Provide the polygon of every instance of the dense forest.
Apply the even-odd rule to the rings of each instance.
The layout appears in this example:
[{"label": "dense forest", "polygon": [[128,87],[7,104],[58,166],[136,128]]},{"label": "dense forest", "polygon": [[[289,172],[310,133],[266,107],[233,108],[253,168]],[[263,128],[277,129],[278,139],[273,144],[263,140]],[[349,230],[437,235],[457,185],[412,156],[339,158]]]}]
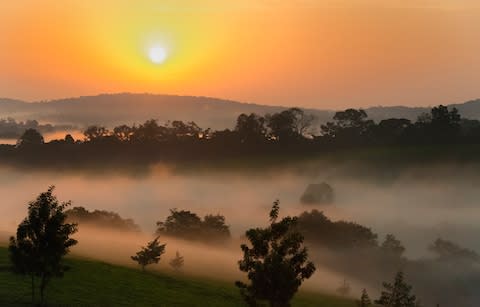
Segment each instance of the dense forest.
[{"label": "dense forest", "polygon": [[162,125],[153,119],[139,125],[122,125],[109,129],[103,126],[89,126],[84,132],[84,140],[76,140],[70,135],[66,135],[64,139],[45,142],[43,137],[37,129],[29,128],[21,135],[16,145],[0,145],[0,160],[7,162],[51,162],[72,164],[86,161],[93,162],[117,161],[123,163],[151,163],[161,161],[190,161],[242,157],[252,158],[260,156],[283,156],[316,155],[329,152],[348,151],[353,149],[432,146],[473,145],[480,143],[480,121],[463,118],[455,108],[450,109],[441,105],[431,109],[430,113],[424,113],[414,122],[401,118],[394,118],[383,120],[377,123],[369,119],[365,110],[349,109],[335,113],[332,120],[318,127],[314,124],[316,119],[297,107],[264,116],[252,113],[239,115],[234,129],[214,130],[201,128],[194,122],[170,121]]}]

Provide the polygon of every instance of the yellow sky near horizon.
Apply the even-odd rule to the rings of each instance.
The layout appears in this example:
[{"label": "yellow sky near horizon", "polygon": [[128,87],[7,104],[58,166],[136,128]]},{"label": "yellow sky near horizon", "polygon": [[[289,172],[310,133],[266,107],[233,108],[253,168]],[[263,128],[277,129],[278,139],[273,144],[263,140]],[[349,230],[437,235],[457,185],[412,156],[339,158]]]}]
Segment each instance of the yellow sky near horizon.
[{"label": "yellow sky near horizon", "polygon": [[[4,1],[0,5],[0,96],[33,101],[73,96],[118,92],[144,92],[209,96],[263,104],[290,105],[324,108],[364,107],[374,105],[430,105],[463,101],[480,96],[480,4],[472,0],[246,0],[242,1],[224,0],[143,0],[133,1],[121,0],[87,1],[73,0],[55,1],[18,0],[14,2]],[[165,62],[156,65],[149,57],[149,51],[157,45],[168,53]]]}]

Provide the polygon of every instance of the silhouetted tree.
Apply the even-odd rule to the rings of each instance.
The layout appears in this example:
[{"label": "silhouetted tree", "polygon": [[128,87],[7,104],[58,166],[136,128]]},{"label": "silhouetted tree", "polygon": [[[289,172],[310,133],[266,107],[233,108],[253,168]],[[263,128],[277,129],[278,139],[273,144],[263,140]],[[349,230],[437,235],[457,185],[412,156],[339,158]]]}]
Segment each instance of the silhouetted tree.
[{"label": "silhouetted tree", "polygon": [[35,129],[26,129],[25,131],[19,139],[17,143],[17,146],[40,145],[44,143],[44,139],[42,135]]},{"label": "silhouetted tree", "polygon": [[360,109],[359,110],[355,109],[345,109],[347,110],[343,111],[336,112],[333,118],[337,123],[340,127],[348,128],[349,127],[363,127],[368,116],[366,112],[364,110]]},{"label": "silhouetted tree", "polygon": [[328,122],[320,127],[323,135],[333,140],[340,141],[353,144],[361,142],[363,137],[367,136],[370,129],[375,123],[371,120],[367,120],[368,115],[364,110],[348,109],[344,111],[336,112],[333,118],[335,122]]},{"label": "silhouetted tree", "polygon": [[372,304],[369,296],[365,288],[364,290],[363,288],[362,293],[360,298],[361,299],[357,301],[357,306],[360,307],[368,307],[372,306]]},{"label": "silhouetted tree", "polygon": [[113,134],[116,138],[122,142],[127,142],[131,140],[133,134],[135,129],[132,127],[125,125],[121,125],[116,127],[113,129]]},{"label": "silhouetted tree", "polygon": [[147,265],[159,263],[161,256],[165,251],[166,244],[159,244],[159,237],[156,237],[153,241],[149,242],[146,247],[142,247],[140,251],[135,254],[137,255],[131,257],[132,260],[137,262],[141,267],[144,272]]},{"label": "silhouetted tree", "polygon": [[461,119],[461,117],[458,113],[458,111],[455,107],[450,110],[446,106],[440,105],[431,109],[431,122],[432,124],[436,124],[439,126],[449,126],[454,127],[458,125]]},{"label": "silhouetted tree", "polygon": [[54,186],[52,186],[45,192],[40,194],[37,199],[29,203],[28,208],[28,215],[17,228],[16,237],[11,237],[9,246],[10,258],[13,265],[14,272],[20,274],[30,275],[31,279],[32,295],[32,303],[35,299],[35,277],[41,278],[39,288],[40,292],[41,304],[44,302],[44,295],[45,289],[52,277],[61,277],[67,268],[63,263],[63,257],[70,251],[70,247],[76,244],[77,241],[69,237],[77,231],[76,224],[69,224],[65,222],[67,217],[63,210],[72,204],[69,202],[60,203],[53,194]]},{"label": "silhouetted tree", "polygon": [[110,131],[106,128],[102,126],[91,125],[83,133],[86,139],[87,140],[91,142],[105,137],[109,135]]},{"label": "silhouetted tree", "polygon": [[309,135],[311,132],[310,130],[315,120],[315,116],[314,115],[305,113],[302,109],[298,108],[293,108],[289,109],[291,113],[293,113],[295,119],[294,122],[293,126],[296,131],[298,135],[305,136]]},{"label": "silhouetted tree", "polygon": [[411,294],[412,287],[405,282],[404,279],[403,272],[400,271],[396,274],[395,279],[393,284],[384,282],[383,285],[384,289],[381,293],[381,295],[379,299],[374,302],[380,306],[397,307],[416,307],[416,296]]},{"label": "silhouetted tree", "polygon": [[422,113],[414,124],[406,130],[406,134],[405,138],[410,141],[414,141],[418,143],[422,143],[426,142],[431,143],[447,143],[458,142],[461,132],[461,128],[460,124],[462,120],[456,108],[449,110],[447,106],[440,105],[431,109],[430,113]]},{"label": "silhouetted tree", "polygon": [[202,134],[202,130],[196,123],[192,121],[193,122],[184,123],[183,121],[175,120],[169,123],[168,122],[167,127],[170,131],[170,135],[177,139],[195,138],[199,138]]},{"label": "silhouetted tree", "polygon": [[67,134],[64,139],[64,142],[67,144],[74,144],[75,142],[75,141],[71,134]]},{"label": "silhouetted tree", "polygon": [[184,257],[180,255],[180,254],[177,250],[176,252],[176,256],[169,262],[170,266],[176,271],[180,271],[184,264]]},{"label": "silhouetted tree", "polygon": [[201,226],[202,222],[200,217],[196,214],[186,210],[171,209],[170,214],[164,222],[157,222],[157,234],[165,234],[171,236],[187,239],[199,234],[201,230]]},{"label": "silhouetted tree", "polygon": [[459,134],[460,130],[460,122],[461,118],[456,108],[452,108],[450,111],[446,106],[440,105],[431,109],[431,134],[438,139],[436,141],[450,142]]},{"label": "silhouetted tree", "polygon": [[229,226],[225,224],[225,217],[221,215],[206,215],[203,220],[202,225],[202,234],[205,238],[209,238],[212,240],[225,240],[230,238],[230,231]]},{"label": "silhouetted tree", "polygon": [[136,141],[151,143],[152,142],[157,142],[164,141],[168,137],[169,133],[167,128],[158,124],[156,120],[151,119],[146,121],[146,122],[135,129],[132,138]]},{"label": "silhouetted tree", "polygon": [[237,281],[236,285],[240,288],[242,296],[249,305],[256,306],[258,300],[267,300],[272,307],[287,306],[304,280],[309,278],[315,271],[315,265],[308,260],[308,252],[303,243],[303,236],[293,228],[296,222],[296,217],[286,217],[278,222],[279,202],[275,201],[270,214],[270,225],[266,228],[256,228],[246,231],[246,236],[252,247],[242,243],[243,259],[238,262],[240,270],[247,273],[250,284]]},{"label": "silhouetted tree", "polygon": [[250,115],[242,114],[238,116],[236,125],[234,130],[237,132],[241,142],[256,142],[260,141],[265,140],[266,131],[265,122],[265,118],[252,113]]},{"label": "silhouetted tree", "polygon": [[275,140],[283,142],[288,142],[302,138],[309,128],[314,119],[314,118],[310,116],[305,114],[301,109],[297,108],[291,108],[281,112],[272,114],[266,116],[267,126],[270,130],[270,134]]},{"label": "silhouetted tree", "polygon": [[230,238],[230,233],[229,226],[225,224],[225,217],[220,215],[206,215],[203,220],[196,214],[191,211],[171,209],[170,214],[164,222],[157,222],[158,227],[156,233],[189,240],[201,240],[206,242],[213,243],[226,240]]},{"label": "silhouetted tree", "polygon": [[352,222],[340,221],[331,221],[324,213],[317,210],[313,210],[310,212],[305,212],[300,215],[297,220],[296,227],[305,237],[306,241],[310,244],[315,244],[337,250],[351,249],[355,248],[360,249],[378,248],[377,235],[368,228]]}]

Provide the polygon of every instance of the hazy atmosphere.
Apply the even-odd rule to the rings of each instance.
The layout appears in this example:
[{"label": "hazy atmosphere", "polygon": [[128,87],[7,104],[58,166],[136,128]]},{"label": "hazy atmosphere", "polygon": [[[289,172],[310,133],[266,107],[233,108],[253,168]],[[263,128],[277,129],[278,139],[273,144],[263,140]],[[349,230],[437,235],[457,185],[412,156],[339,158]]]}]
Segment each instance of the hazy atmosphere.
[{"label": "hazy atmosphere", "polygon": [[[477,222],[480,210],[477,205],[480,193],[476,187],[480,179],[476,171],[478,165],[436,165],[407,169],[386,181],[377,179],[381,174],[370,174],[369,178],[348,176],[350,165],[326,165],[321,161],[315,161],[299,170],[281,169],[277,171],[255,172],[206,170],[177,172],[161,164],[141,172],[120,172],[110,171],[99,173],[93,171],[74,173],[66,171],[61,173],[35,171],[27,174],[11,169],[3,169],[1,193],[7,195],[0,210],[1,233],[3,237],[12,233],[25,214],[24,204],[49,185],[55,183],[60,200],[73,200],[73,206],[82,206],[89,210],[100,209],[117,212],[123,217],[131,218],[141,227],[142,233],[131,234],[88,226],[80,227],[77,237],[82,242],[72,250],[73,254],[134,266],[127,258],[140,246],[151,237],[155,230],[157,222],[168,216],[170,209],[188,209],[200,215],[222,213],[232,232],[232,242],[226,245],[213,247],[172,238],[163,238],[171,249],[167,256],[174,255],[174,250],[181,250],[186,257],[191,258],[185,268],[191,274],[216,278],[228,281],[241,276],[236,269],[238,254],[237,247],[246,229],[260,225],[267,225],[267,214],[272,202],[278,198],[281,202],[283,215],[296,215],[311,209],[321,209],[331,220],[347,220],[367,225],[382,238],[387,234],[392,233],[403,242],[407,250],[406,256],[413,259],[432,258],[428,248],[433,241],[439,237],[452,240],[472,249],[480,250],[477,234],[480,230]],[[363,284],[354,277],[319,263],[316,276],[306,283],[307,290],[333,292],[345,277],[350,281],[354,295],[359,294]],[[336,198],[335,205],[313,207],[301,203],[300,197],[309,183],[327,181],[335,188]],[[326,252],[312,247],[312,256]],[[373,294],[380,291],[380,286],[371,288]],[[311,172],[322,167],[325,171]],[[164,263],[162,270],[168,269]]]},{"label": "hazy atmosphere", "polygon": [[[202,216],[209,213],[222,213],[231,227],[233,236],[238,238],[250,227],[267,223],[267,215],[273,201],[278,199],[282,202],[283,214],[297,214],[313,208],[321,209],[334,220],[343,219],[367,225],[380,234],[394,233],[405,242],[408,253],[415,257],[426,255],[426,246],[437,237],[447,235],[453,240],[475,249],[480,249],[480,244],[474,235],[480,230],[477,221],[480,210],[477,205],[480,192],[476,187],[479,178],[470,166],[445,165],[406,170],[395,179],[387,182],[383,180],[351,178],[345,175],[347,166],[337,165],[315,175],[286,170],[257,173],[203,171],[197,174],[188,172],[177,173],[164,166],[158,165],[143,173],[87,172],[82,173],[61,172],[33,172],[26,173],[10,169],[2,169],[2,194],[8,196],[0,210],[1,230],[11,232],[24,216],[26,203],[54,183],[58,190],[58,197],[63,200],[72,200],[74,206],[82,206],[88,209],[101,209],[118,212],[122,217],[132,218],[146,234],[155,232],[156,222],[165,218],[173,208],[191,210]],[[301,204],[300,198],[308,184],[327,180],[336,190],[336,204],[331,206],[311,207]],[[421,230],[422,236],[415,235]],[[19,185],[23,189],[15,189]]]},{"label": "hazy atmosphere", "polygon": [[480,3],[476,0],[174,0],[155,1],[98,0],[20,0],[0,2],[0,306],[158,306],[227,307],[480,307],[480,88]]}]

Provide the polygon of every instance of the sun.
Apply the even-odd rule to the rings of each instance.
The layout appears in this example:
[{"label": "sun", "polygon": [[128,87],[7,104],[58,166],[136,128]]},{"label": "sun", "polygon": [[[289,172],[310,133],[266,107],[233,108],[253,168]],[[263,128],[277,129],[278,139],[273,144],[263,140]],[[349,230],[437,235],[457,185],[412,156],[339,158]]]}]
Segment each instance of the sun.
[{"label": "sun", "polygon": [[166,60],[168,55],[166,49],[163,47],[159,46],[155,46],[148,49],[148,56],[151,61],[152,62],[156,64],[162,64]]}]

